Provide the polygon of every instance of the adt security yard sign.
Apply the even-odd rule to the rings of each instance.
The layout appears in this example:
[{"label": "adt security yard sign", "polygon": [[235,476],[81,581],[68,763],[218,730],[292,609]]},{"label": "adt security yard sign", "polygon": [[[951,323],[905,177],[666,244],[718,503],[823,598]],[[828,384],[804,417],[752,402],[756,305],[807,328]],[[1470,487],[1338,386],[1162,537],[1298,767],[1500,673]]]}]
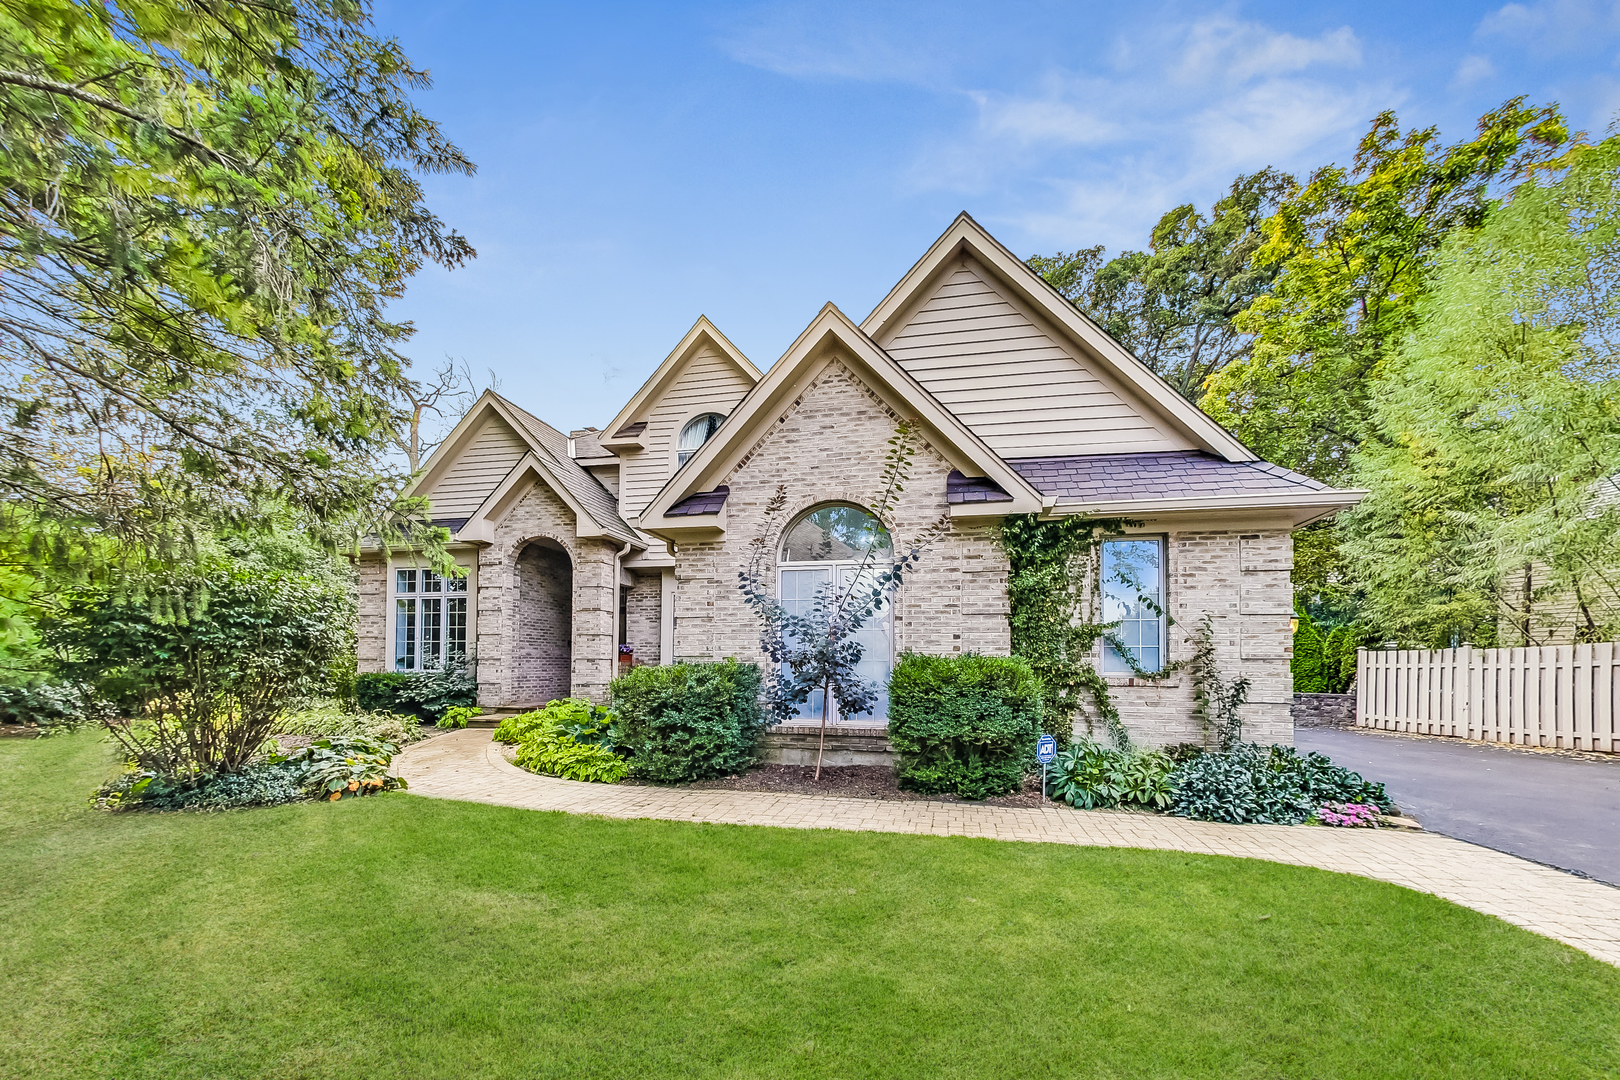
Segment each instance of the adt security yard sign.
[{"label": "adt security yard sign", "polygon": [[1037,758],[1042,767],[1042,795],[1044,800],[1047,794],[1047,765],[1055,759],[1057,748],[1055,738],[1050,734],[1043,734],[1038,737],[1037,748]]}]

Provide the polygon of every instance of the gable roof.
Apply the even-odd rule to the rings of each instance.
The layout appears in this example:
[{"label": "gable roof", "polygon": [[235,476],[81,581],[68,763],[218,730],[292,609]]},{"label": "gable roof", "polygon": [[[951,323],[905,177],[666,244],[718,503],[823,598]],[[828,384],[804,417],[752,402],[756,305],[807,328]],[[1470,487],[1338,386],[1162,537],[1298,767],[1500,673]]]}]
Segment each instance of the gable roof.
[{"label": "gable roof", "polygon": [[710,345],[743,374],[750,386],[758,383],[763,373],[704,316],[700,316],[685,336],[603,430],[602,443],[608,446],[634,444],[647,426],[646,420],[637,418],[661,398],[689,358],[706,345]]},{"label": "gable roof", "polygon": [[[771,423],[834,358],[849,364],[866,385],[901,415],[917,418],[929,443],[958,471],[992,481],[1012,497],[992,504],[996,514],[1037,512],[1042,508],[1039,496],[1017,473],[846,316],[829,302],[737,407],[718,431],[683,465],[641,513],[641,529],[655,533],[683,528],[687,523],[667,512],[693,494],[710,490],[731,471],[750,448],[760,429]],[[954,503],[953,513],[983,513],[982,504]],[[724,505],[708,514],[719,514],[710,527],[724,529]]]},{"label": "gable roof", "polygon": [[[536,474],[564,500],[578,516],[581,536],[601,536],[642,545],[646,542],[619,516],[616,499],[600,482],[567,454],[568,436],[489,389],[474,404],[432,454],[419,477],[407,488],[406,495],[428,490],[452,466],[490,414],[498,416],[527,443],[528,453],[507,473],[469,520],[474,523],[485,521],[499,495],[510,490],[520,475]],[[466,534],[468,521],[456,527],[457,538],[474,538]]]},{"label": "gable roof", "polygon": [[[862,323],[860,329],[901,358],[913,352],[947,358],[934,366],[949,367],[958,348],[943,334],[925,338],[924,349],[911,350],[896,341],[942,287],[950,287],[949,277],[964,254],[992,277],[991,288],[1015,303],[999,326],[1026,325],[1032,332],[1025,336],[1040,339],[1044,332],[1018,308],[1026,308],[1065,340],[1082,360],[1069,359],[1066,382],[1089,380],[1097,386],[1062,386],[1069,398],[1107,391],[1110,382],[1148,406],[1157,419],[1188,445],[1232,461],[1254,461],[1257,456],[1132,355],[963,212]],[[1031,392],[1022,401],[1040,400],[1043,406],[1062,382],[1053,365],[1067,351],[1050,349],[1030,366]],[[938,393],[950,395],[944,386],[959,373],[943,371],[933,378],[908,359],[902,361]],[[993,418],[1013,427],[1019,422],[1011,416],[973,420],[974,429],[989,439],[997,439],[999,429],[990,424]],[[1036,409],[1027,424],[1050,422],[1058,409]],[[1008,377],[1002,371],[991,380],[1005,383]],[[1143,449],[1165,449],[1164,442]],[[1116,413],[1123,401],[1115,396]],[[1093,364],[1095,373],[1081,369]]]}]

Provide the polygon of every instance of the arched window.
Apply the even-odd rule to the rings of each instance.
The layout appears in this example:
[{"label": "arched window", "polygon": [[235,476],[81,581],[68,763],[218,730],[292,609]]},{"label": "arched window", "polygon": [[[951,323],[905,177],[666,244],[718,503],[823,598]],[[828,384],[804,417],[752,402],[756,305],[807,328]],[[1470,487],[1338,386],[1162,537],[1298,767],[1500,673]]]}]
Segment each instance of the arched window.
[{"label": "arched window", "polygon": [[719,428],[725,417],[718,413],[707,413],[695,417],[685,425],[680,434],[677,446],[677,467],[684,464]]},{"label": "arched window", "polygon": [[[840,593],[859,585],[858,579],[870,582],[893,562],[892,540],[881,522],[867,511],[850,505],[822,505],[798,518],[783,533],[778,571],[778,599],[789,614],[809,613],[820,590],[835,582]],[[831,719],[838,723],[886,722],[888,701],[887,686],[893,663],[893,613],[887,602],[869,618],[853,639],[862,646],[862,657],[857,670],[863,678],[878,685],[880,692],[872,715],[840,716],[834,701]],[[823,704],[820,690],[798,709],[802,718],[820,720]]]}]

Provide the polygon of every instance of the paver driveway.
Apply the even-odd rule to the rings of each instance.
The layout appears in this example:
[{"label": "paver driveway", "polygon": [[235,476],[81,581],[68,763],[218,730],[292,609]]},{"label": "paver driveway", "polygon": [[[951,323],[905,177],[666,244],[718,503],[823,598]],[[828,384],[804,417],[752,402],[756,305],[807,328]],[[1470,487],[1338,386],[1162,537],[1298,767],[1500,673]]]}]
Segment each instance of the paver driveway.
[{"label": "paver driveway", "polygon": [[619,817],[789,827],[988,837],[993,839],[1155,849],[1254,858],[1356,874],[1428,892],[1573,945],[1603,960],[1620,966],[1620,890],[1483,847],[1427,832],[1215,824],[1145,813],[1081,811],[1058,805],[1038,809],[991,807],[971,804],[578,783],[529,773],[509,763],[487,729],[470,729],[439,736],[407,748],[396,759],[396,769],[420,795],[526,808]]},{"label": "paver driveway", "polygon": [[1301,728],[1296,731],[1296,746],[1328,754],[1334,761],[1384,782],[1394,801],[1430,830],[1586,874],[1612,884],[1620,884],[1620,760],[1593,760],[1468,742],[1363,731]]}]

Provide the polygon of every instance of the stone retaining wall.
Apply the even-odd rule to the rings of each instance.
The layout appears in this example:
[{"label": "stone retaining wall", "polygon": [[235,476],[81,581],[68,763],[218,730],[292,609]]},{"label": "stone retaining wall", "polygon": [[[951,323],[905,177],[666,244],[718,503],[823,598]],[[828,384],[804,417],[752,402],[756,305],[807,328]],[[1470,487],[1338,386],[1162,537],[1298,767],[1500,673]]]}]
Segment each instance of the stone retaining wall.
[{"label": "stone retaining wall", "polygon": [[1292,717],[1295,727],[1306,728],[1353,728],[1355,724],[1356,694],[1306,693],[1293,693]]}]

